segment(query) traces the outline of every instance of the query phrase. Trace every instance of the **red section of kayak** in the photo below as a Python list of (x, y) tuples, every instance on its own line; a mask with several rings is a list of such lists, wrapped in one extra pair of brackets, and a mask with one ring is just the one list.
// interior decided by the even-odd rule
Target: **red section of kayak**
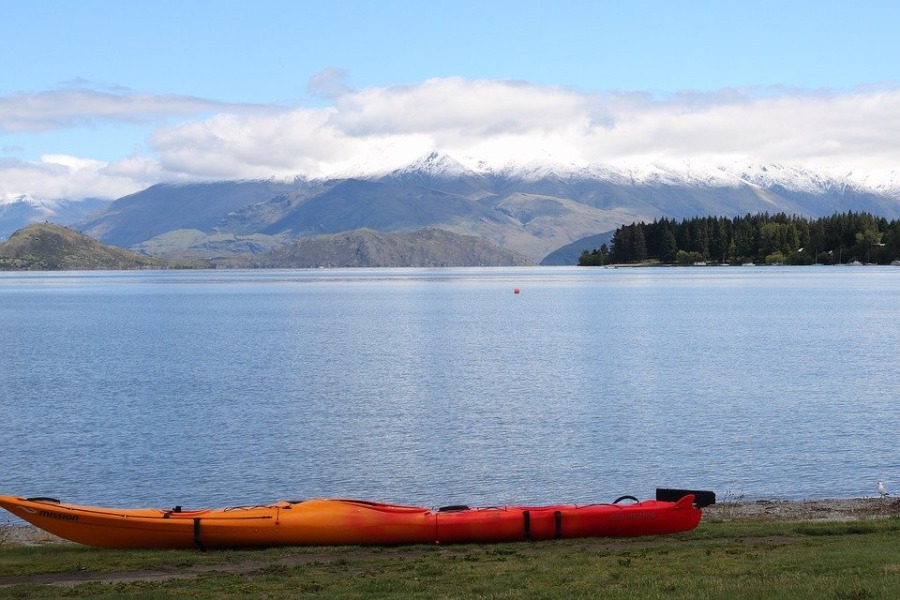
[(116, 509), (71, 505), (50, 500), (0, 496), (0, 506), (38, 527), (68, 540), (87, 545), (111, 548), (228, 548), (303, 545), (388, 545), (438, 543), (487, 543), (589, 537), (657, 535), (689, 531), (699, 524), (702, 511), (693, 505), (694, 496), (688, 495), (677, 502), (649, 500), (633, 504), (564, 505), (529, 507), (515, 506), (480, 508), (457, 507), (451, 511), (344, 499), (319, 499), (266, 505), (190, 511), (151, 509)]

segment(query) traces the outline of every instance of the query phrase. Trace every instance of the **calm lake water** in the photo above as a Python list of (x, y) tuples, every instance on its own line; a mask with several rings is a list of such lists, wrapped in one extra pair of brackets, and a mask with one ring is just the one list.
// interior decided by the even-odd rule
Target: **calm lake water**
[(0, 273), (0, 493), (112, 506), (220, 506), (315, 497), (352, 497), (427, 505), (611, 501), (621, 494), (652, 497), (657, 486), (715, 489), (720, 498), (810, 498), (874, 496), (879, 478), (900, 492), (900, 267), (713, 267), (622, 269), (565, 268), (23, 273)]

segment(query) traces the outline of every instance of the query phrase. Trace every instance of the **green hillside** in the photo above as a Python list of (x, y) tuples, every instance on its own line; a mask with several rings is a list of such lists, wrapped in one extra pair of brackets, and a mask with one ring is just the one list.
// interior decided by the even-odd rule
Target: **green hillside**
[(163, 260), (143, 256), (118, 248), (107, 246), (88, 236), (68, 228), (47, 223), (30, 225), (13, 233), (7, 242), (0, 244), (0, 270), (56, 271), (61, 270), (115, 270), (161, 268), (168, 264)]

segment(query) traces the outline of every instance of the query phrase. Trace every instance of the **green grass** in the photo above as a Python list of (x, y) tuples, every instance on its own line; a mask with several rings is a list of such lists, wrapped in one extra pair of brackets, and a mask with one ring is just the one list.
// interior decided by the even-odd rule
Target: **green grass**
[[(752, 521), (704, 522), (696, 531), (678, 536), (614, 540), (598, 539), (495, 545), (427, 546), (388, 548), (288, 548), (253, 551), (202, 552), (186, 551), (105, 551), (63, 543), (32, 547), (0, 546), (0, 598), (193, 598), (223, 600), (233, 598), (310, 598), (321, 599), (386, 598), (533, 599), (577, 598), (812, 598), (859, 599), (896, 597), (900, 586), (900, 518), (853, 522), (813, 523)], [(10, 577), (23, 575), (69, 580), (81, 577), (92, 581), (64, 586), (32, 583), (10, 586)], [(176, 577), (164, 580), (153, 579), (154, 574)], [(132, 578), (124, 582), (113, 579), (124, 574)]]

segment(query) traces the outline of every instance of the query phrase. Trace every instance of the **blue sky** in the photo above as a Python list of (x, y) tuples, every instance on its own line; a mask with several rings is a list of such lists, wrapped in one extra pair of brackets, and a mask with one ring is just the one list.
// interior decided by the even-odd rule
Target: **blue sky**
[(22, 193), (44, 196), (117, 196), (163, 180), (334, 174), (358, 164), (401, 164), (430, 149), (442, 149), (464, 160), (498, 163), (547, 157), (564, 162), (606, 162), (618, 160), (751, 160), (889, 171), (898, 152), (900, 91), (900, 2), (745, 2), (461, 1), (451, 2), (159, 1), (143, 3), (102, 0), (7, 2), (3, 9), (0, 94), (0, 199)]

